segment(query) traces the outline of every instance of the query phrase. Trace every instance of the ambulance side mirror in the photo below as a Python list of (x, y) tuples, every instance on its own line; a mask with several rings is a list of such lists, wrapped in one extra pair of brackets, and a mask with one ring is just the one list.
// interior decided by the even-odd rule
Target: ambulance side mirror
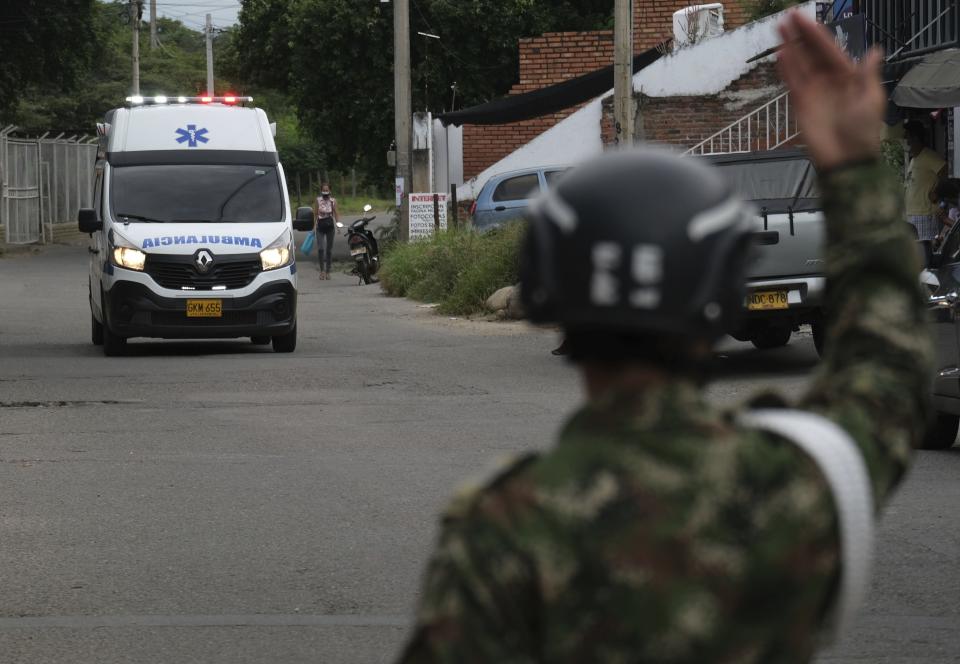
[(294, 230), (299, 231), (311, 231), (313, 228), (313, 212), (311, 208), (304, 206), (297, 209), (295, 218), (293, 224)]
[(96, 210), (89, 208), (80, 208), (78, 211), (78, 225), (80, 232), (90, 234), (102, 230), (103, 226), (102, 222), (98, 217)]

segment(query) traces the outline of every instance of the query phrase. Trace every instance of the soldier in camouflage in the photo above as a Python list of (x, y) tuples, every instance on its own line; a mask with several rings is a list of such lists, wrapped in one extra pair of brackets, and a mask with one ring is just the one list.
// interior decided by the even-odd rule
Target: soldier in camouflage
[(478, 489), (457, 498), (444, 514), (439, 542), (427, 570), (414, 633), (401, 657), (401, 662), (807, 662), (826, 626), (855, 604), (869, 558), (872, 517), (901, 479), (925, 427), (930, 354), (915, 250), (903, 224), (899, 189), (879, 161), (879, 130), (884, 104), (876, 53), (857, 66), (843, 55), (820, 27), (796, 15), (784, 23), (780, 67), (793, 96), (808, 149), (819, 167), (827, 224), (827, 353), (809, 388), (794, 404), (773, 394), (762, 394), (741, 410), (718, 412), (704, 398), (705, 359), (743, 300), (743, 271), (749, 256), (749, 217), (718, 174), (695, 160), (650, 150), (606, 156), (571, 172), (532, 212), (523, 268), (524, 296), (533, 320), (560, 322), (568, 336), (572, 359), (583, 372), (589, 401), (566, 425), (555, 448), (521, 459)]

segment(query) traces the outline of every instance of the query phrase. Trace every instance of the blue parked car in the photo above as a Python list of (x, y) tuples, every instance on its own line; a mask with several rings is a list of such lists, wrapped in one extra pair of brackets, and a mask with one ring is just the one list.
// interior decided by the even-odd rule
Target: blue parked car
[(552, 183), (567, 170), (569, 166), (546, 166), (513, 171), (493, 176), (485, 183), (470, 210), (473, 228), (479, 231), (484, 231), (500, 226), (508, 221), (521, 218), (531, 198), (548, 189)]

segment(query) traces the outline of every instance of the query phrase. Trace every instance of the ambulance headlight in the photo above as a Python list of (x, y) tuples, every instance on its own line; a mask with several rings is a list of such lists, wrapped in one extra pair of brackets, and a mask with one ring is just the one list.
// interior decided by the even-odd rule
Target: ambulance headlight
[(145, 253), (123, 241), (117, 241), (116, 237), (110, 255), (112, 262), (115, 266), (137, 271), (143, 271), (145, 265), (146, 255)]
[(284, 267), (290, 264), (294, 256), (292, 242), (292, 234), (286, 230), (280, 238), (264, 249), (260, 253), (261, 262), (263, 271), (273, 270)]

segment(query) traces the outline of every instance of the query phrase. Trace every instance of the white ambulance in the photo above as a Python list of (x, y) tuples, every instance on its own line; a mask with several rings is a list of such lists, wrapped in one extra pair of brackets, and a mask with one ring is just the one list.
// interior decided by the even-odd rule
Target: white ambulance
[(89, 280), (92, 339), (108, 355), (122, 354), (130, 337), (178, 338), (251, 338), (254, 344), (271, 344), (276, 352), (294, 352), (297, 339), (297, 297), (293, 231), (313, 228), (310, 208), (301, 208), (292, 220), (285, 179), (274, 142), (275, 129), (261, 109), (243, 106), (253, 99), (232, 97), (130, 97), (127, 107), (111, 110), (97, 127), (100, 138), (93, 208), (78, 211), (79, 230), (91, 234)]

